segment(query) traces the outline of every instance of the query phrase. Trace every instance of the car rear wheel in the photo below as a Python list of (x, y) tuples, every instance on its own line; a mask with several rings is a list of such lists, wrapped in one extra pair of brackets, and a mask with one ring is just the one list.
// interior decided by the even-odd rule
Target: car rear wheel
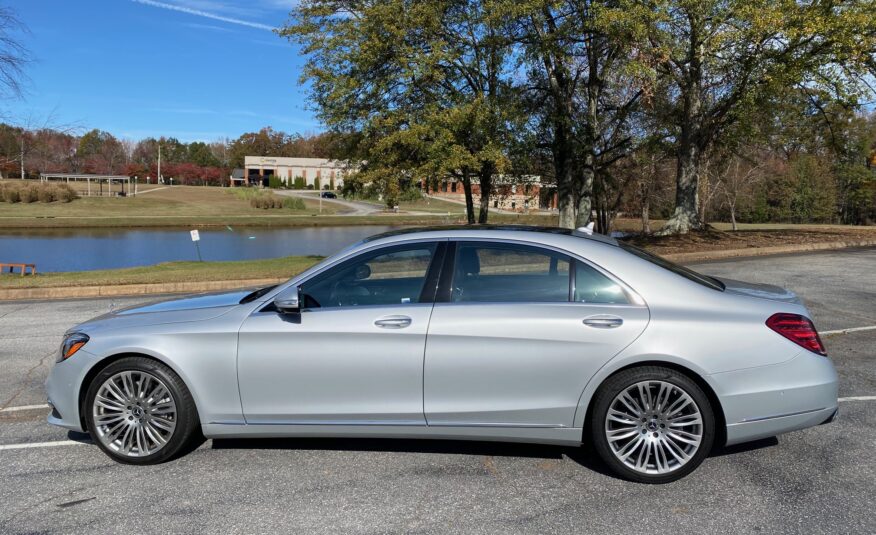
[(700, 387), (687, 376), (673, 369), (655, 366), (646, 366), (625, 370), (609, 378), (600, 388), (595, 397), (591, 428), (595, 450), (606, 464), (617, 474), (626, 479), (644, 483), (666, 483), (680, 479), (694, 470), (707, 456), (713, 444), (715, 432), (715, 419), (709, 400)]
[(183, 451), (198, 434), (198, 417), (190, 393), (179, 377), (167, 366), (151, 359), (140, 357), (126, 357), (110, 364), (98, 373), (89, 387), (85, 405), (87, 425), (92, 437), (101, 449), (116, 461), (131, 464), (156, 464), (170, 459)]

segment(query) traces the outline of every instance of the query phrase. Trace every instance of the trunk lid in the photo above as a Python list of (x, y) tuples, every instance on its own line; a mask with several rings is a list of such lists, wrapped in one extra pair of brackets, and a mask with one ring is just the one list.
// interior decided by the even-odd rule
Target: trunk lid
[(725, 286), (725, 292), (734, 294), (787, 303), (802, 304), (799, 298), (794, 292), (778, 286), (758, 283), (753, 283), (723, 278), (718, 278)]

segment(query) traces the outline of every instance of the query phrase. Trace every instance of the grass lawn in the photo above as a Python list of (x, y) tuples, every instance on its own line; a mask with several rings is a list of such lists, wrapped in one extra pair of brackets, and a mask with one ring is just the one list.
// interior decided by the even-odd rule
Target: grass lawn
[(151, 283), (202, 281), (247, 280), (263, 278), (288, 278), (310, 267), (323, 258), (318, 256), (292, 256), (280, 258), (257, 260), (222, 262), (169, 262), (151, 266), (106, 270), (46, 273), (23, 277), (17, 274), (0, 274), (0, 288), (35, 288), (81, 286), (117, 285)]
[[(287, 208), (273, 209), (260, 209), (252, 207), (248, 200), (230, 188), (187, 186), (160, 187), (147, 186), (135, 197), (83, 197), (68, 203), (0, 203), (0, 226), (9, 228), (34, 227), (165, 226), (221, 225), (230, 222), (243, 225), (247, 221), (264, 224), (282, 224), (283, 220), (306, 219), (319, 213), (319, 199), (305, 199), (305, 210), (296, 210)], [(337, 211), (336, 206), (323, 203), (322, 215), (334, 215)]]

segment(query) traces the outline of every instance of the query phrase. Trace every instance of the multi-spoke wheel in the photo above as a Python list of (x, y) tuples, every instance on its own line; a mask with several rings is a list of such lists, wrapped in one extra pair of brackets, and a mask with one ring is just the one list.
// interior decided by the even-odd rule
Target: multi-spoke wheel
[(672, 369), (649, 366), (627, 370), (609, 378), (596, 395), (593, 416), (591, 421), (596, 449), (607, 464), (620, 475), (640, 482), (659, 483), (673, 481), (684, 476), (701, 463), (711, 448), (714, 437), (714, 417), (707, 398), (700, 388), (686, 376)]
[(115, 459), (126, 463), (147, 464), (164, 461), (176, 454), (189, 443), (197, 428), (197, 418), (189, 392), (176, 374), (164, 365), (150, 359), (138, 357), (128, 357), (110, 364), (95, 377), (89, 389), (86, 406), (89, 431), (102, 449)]
[(100, 386), (93, 402), (92, 413), (98, 438), (106, 447), (124, 455), (135, 457), (142, 457), (155, 453), (167, 444), (175, 429), (177, 413), (176, 404), (166, 385), (160, 379), (149, 373), (137, 370), (120, 372), (108, 378)]

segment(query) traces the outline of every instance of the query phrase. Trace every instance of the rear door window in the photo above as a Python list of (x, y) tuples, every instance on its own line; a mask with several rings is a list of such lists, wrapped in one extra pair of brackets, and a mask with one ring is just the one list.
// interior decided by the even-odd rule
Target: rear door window
[(451, 302), (485, 302), (494, 303), (517, 302), (568, 302), (570, 293), (570, 258), (560, 253), (536, 247), (523, 245), (480, 242), (458, 242), (451, 294)]

